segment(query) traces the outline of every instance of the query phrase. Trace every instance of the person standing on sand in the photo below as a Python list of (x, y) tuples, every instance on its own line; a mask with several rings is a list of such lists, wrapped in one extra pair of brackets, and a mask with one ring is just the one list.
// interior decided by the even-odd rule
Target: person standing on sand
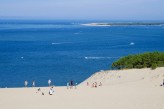
[(51, 80), (49, 78), (48, 83), (48, 85), (51, 86)]
[(89, 86), (89, 82), (87, 82), (87, 86)]
[(25, 87), (27, 87), (28, 83), (27, 79), (24, 83)]
[(75, 83), (75, 89), (77, 89), (77, 83)]
[(35, 87), (35, 81), (33, 81), (32, 84), (33, 87)]
[(69, 82), (67, 82), (67, 89), (69, 89)]
[(71, 80), (70, 83), (70, 89), (74, 88), (73, 87), (73, 80)]

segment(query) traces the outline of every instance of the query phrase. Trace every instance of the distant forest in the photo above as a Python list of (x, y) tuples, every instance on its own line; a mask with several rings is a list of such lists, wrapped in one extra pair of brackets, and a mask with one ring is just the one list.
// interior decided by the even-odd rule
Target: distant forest
[(111, 69), (126, 69), (139, 68), (137, 69), (145, 68), (149, 68), (156, 69), (158, 67), (164, 67), (164, 52), (146, 52), (142, 54), (141, 54), (130, 55), (123, 57), (118, 60), (114, 62), (113, 63), (111, 67), (113, 68)]
[(111, 22), (109, 23), (89, 23), (89, 25), (100, 26), (109, 26), (107, 25), (112, 26), (164, 26), (164, 22)]

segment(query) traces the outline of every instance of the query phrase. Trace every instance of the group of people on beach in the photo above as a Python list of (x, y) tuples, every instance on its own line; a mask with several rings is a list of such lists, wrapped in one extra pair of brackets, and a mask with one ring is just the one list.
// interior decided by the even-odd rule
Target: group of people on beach
[[(75, 85), (73, 80), (69, 80), (71, 81), (67, 82), (67, 89), (70, 89), (68, 88), (73, 89), (74, 86), (76, 90), (77, 87), (77, 83), (75, 83)], [(51, 86), (53, 86), (52, 83), (51, 79), (48, 80), (48, 84), (49, 88)], [(27, 87), (28, 87), (28, 81), (26, 79), (24, 82), (24, 86)], [(35, 87), (35, 81), (32, 81), (32, 87)]]
[[(24, 86), (27, 87), (28, 85), (28, 81), (26, 79), (24, 82)], [(35, 87), (35, 81), (32, 81), (32, 87)]]
[[(28, 87), (28, 81), (26, 79), (24, 82), (24, 86), (27, 87)], [(52, 86), (52, 82), (50, 78), (48, 81), (48, 86)], [(35, 81), (32, 81), (32, 87), (35, 87)]]
[(74, 86), (76, 90), (77, 87), (77, 83), (75, 83), (75, 85), (73, 80), (69, 80), (71, 81), (67, 82), (67, 89), (73, 89)]
[[(74, 89), (72, 88), (76, 89), (77, 87), (77, 83), (75, 83), (75, 85), (73, 80), (69, 80), (71, 81), (67, 82), (67, 89)], [(49, 88), (50, 86), (49, 95), (53, 95), (55, 91), (54, 91), (51, 79), (50, 80), (49, 78), (48, 83)], [(41, 88), (38, 88), (36, 93), (40, 93), (40, 91), (42, 95), (45, 95), (45, 93), (41, 91)], [(24, 82), (24, 86), (27, 87), (28, 87), (28, 82), (26, 79)], [(32, 87), (35, 87), (35, 81), (32, 81)]]
[[(99, 82), (99, 85), (96, 83), (98, 82), (93, 82), (91, 86), (93, 88), (98, 88), (96, 87), (101, 86), (103, 85), (101, 84), (103, 83)], [(90, 84), (91, 83), (87, 82), (87, 86), (90, 86)]]
[[(50, 87), (50, 89), (48, 93), (50, 94), (48, 95), (53, 95), (55, 91), (54, 91), (53, 87)], [(45, 93), (41, 91), (41, 88), (38, 88), (36, 93), (42, 92), (40, 93), (43, 95), (45, 95)]]
[(164, 86), (164, 80), (163, 78), (163, 83), (159, 86)]

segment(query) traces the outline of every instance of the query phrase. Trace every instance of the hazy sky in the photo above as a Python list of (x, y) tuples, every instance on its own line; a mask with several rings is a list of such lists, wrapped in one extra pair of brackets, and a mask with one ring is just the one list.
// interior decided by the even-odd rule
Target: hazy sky
[(98, 19), (119, 20), (164, 20), (164, 0), (0, 0), (0, 18), (6, 17), (21, 18), (38, 18), (57, 19)]

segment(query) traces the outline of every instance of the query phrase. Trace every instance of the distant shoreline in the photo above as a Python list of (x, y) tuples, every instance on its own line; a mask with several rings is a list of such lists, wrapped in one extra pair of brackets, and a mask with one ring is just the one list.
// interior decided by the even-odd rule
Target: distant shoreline
[(164, 26), (164, 24), (162, 21), (161, 23), (159, 22), (160, 23), (155, 22), (157, 23), (153, 22), (155, 23), (149, 22), (125, 22), (127, 23), (123, 22), (119, 22), (121, 23), (117, 22), (115, 23), (90, 23), (82, 24), (80, 25), (87, 26)]

